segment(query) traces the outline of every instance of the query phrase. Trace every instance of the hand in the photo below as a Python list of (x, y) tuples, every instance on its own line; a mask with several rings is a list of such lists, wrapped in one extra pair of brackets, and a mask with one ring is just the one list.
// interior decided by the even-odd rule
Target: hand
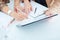
[(54, 12), (50, 9), (49, 9), (45, 11), (46, 16), (51, 16), (53, 13)]
[(32, 7), (29, 1), (28, 2), (24, 2), (25, 6), (24, 4), (25, 13), (27, 13), (28, 14), (31, 10), (32, 12)]
[(14, 9), (17, 13), (18, 10), (16, 9), (22, 10), (20, 11), (24, 11), (24, 7), (23, 7), (19, 5), (15, 5), (14, 8)]
[(16, 14), (15, 10), (12, 14), (11, 12), (11, 16), (17, 20), (17, 21), (21, 21), (25, 19), (27, 19), (27, 15), (21, 12), (17, 12)]
[(60, 2), (56, 2), (46, 11), (46, 15), (50, 16), (54, 13), (60, 13)]

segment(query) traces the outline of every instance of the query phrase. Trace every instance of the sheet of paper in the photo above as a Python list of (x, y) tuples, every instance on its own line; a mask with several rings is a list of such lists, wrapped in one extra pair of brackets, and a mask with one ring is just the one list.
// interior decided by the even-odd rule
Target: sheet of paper
[(3, 26), (7, 26), (13, 18), (1, 12), (0, 13), (0, 27)]
[[(29, 15), (34, 17), (43, 13), (44, 11), (43, 10), (46, 10), (46, 7), (43, 6), (35, 2), (32, 1), (31, 4), (33, 9), (33, 11), (31, 11), (31, 13)], [(5, 26), (8, 25), (13, 18), (1, 12), (0, 12), (0, 26), (4, 25), (3, 26)], [(13, 3), (11, 3), (9, 4), (9, 8), (13, 10), (13, 7), (15, 7), (13, 6)], [(34, 14), (35, 11), (35, 8), (37, 8), (36, 13)], [(17, 21), (16, 23), (18, 23)], [(39, 13), (37, 14), (37, 13)], [(21, 21), (20, 22), (21, 23)], [(11, 5), (12, 4), (12, 5)], [(41, 6), (42, 6), (42, 7)], [(32, 21), (32, 20), (31, 20)], [(22, 23), (23, 24), (23, 23)]]
[[(25, 25), (25, 24), (28, 24), (37, 21), (46, 17), (48, 17), (46, 15), (40, 16), (42, 14), (47, 10), (47, 7), (45, 7), (35, 2), (34, 2), (32, 0), (31, 5), (32, 5), (32, 11), (29, 13), (28, 19), (25, 19), (26, 20), (20, 21), (20, 22), (17, 22), (18, 25)], [(35, 12), (35, 11), (37, 11)], [(36, 9), (37, 8), (37, 9)], [(40, 16), (40, 17), (39, 16)]]
[(32, 7), (32, 11), (28, 14), (31, 15), (33, 17), (37, 17), (39, 15), (43, 14), (48, 8), (41, 5), (33, 1), (31, 3)]

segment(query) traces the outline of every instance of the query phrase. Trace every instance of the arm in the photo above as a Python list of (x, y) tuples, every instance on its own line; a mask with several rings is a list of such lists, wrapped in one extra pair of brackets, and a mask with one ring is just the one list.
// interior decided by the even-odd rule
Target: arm
[(28, 13), (26, 14), (30, 13), (31, 10), (32, 12), (32, 5), (31, 5), (29, 0), (24, 0), (24, 3), (25, 13)]
[[(1, 10), (3, 12), (8, 15), (8, 13), (6, 13), (10, 10), (8, 6), (4, 6)], [(10, 16), (15, 17), (14, 15), (17, 15), (15, 14), (17, 13), (12, 11), (10, 15)]]
[(50, 4), (52, 0), (46, 0), (47, 6), (50, 7)]
[(60, 13), (60, 0), (54, 0), (54, 4), (53, 2), (52, 6), (50, 6), (48, 10), (46, 12), (47, 16), (48, 15), (55, 13)]
[(21, 0), (14, 0), (14, 9), (17, 13), (18, 10), (17, 9), (21, 10), (22, 12), (24, 9), (25, 8), (20, 5), (20, 1), (23, 1)]
[[(12, 11), (10, 15), (12, 17), (19, 21), (26, 19), (28, 17), (24, 14), (22, 14), (22, 12), (15, 13), (17, 12), (13, 11)], [(10, 10), (8, 6), (4, 6), (1, 10), (3, 12), (8, 15), (8, 13), (6, 13)]]
[(14, 0), (14, 5), (18, 5), (20, 2), (20, 0)]
[(29, 0), (24, 0), (24, 2), (29, 2)]

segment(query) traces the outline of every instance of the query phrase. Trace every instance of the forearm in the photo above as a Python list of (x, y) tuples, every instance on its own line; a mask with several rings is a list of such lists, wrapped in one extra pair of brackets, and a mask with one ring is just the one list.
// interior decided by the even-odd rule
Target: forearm
[(8, 6), (5, 6), (1, 9), (2, 13), (3, 11), (6, 15), (9, 9), (9, 7)]
[(52, 0), (46, 0), (47, 6), (50, 7), (50, 4)]
[(20, 1), (21, 0), (14, 0), (14, 5), (19, 5)]
[(54, 4), (56, 3), (60, 3), (60, 0), (46, 0), (47, 6), (50, 7)]
[(48, 16), (54, 13), (60, 13), (60, 0), (54, 0), (54, 1), (53, 5), (49, 7), (48, 11), (46, 11), (46, 13)]
[(24, 3), (29, 2), (29, 0), (24, 0)]
[(56, 2), (60, 2), (60, 0), (55, 0)]
[(60, 0), (46, 0), (47, 6), (49, 7), (53, 7), (51, 6), (58, 4), (56, 3), (60, 3)]
[[(8, 15), (8, 11), (10, 10), (8, 6), (4, 6), (1, 10), (3, 12)], [(14, 17), (14, 15), (17, 14), (13, 11), (12, 11), (9, 16)]]

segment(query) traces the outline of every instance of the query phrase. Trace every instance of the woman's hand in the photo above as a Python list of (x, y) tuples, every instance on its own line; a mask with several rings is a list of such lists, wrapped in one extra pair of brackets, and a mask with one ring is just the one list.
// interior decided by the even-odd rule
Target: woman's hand
[(31, 10), (32, 12), (32, 7), (29, 1), (24, 1), (25, 6), (24, 4), (25, 13), (27, 13), (28, 14)]
[(24, 7), (20, 6), (20, 2), (19, 4), (20, 1), (19, 0), (15, 0), (14, 10), (17, 11), (17, 9), (18, 9), (26, 13), (27, 15), (31, 10), (32, 12), (32, 7), (29, 1), (30, 0), (24, 0)]
[(60, 13), (60, 2), (54, 2), (54, 4), (50, 7), (49, 8), (46, 12), (46, 15), (50, 16), (55, 13)]
[(15, 11), (11, 13), (11, 16), (17, 20), (17, 21), (21, 21), (25, 19), (27, 19), (27, 15), (21, 12), (17, 12), (17, 14)]
[(25, 8), (20, 5), (21, 0), (14, 0), (14, 10), (17, 11), (16, 9), (20, 9), (22, 12), (24, 9)]
[(20, 11), (24, 11), (24, 7), (23, 7), (18, 4), (19, 5), (15, 5), (14, 8), (14, 9), (17, 13), (18, 10), (16, 9), (22, 10)]
[[(15, 12), (17, 11), (13, 11), (10, 13), (10, 17), (11, 16), (17, 20), (20, 21), (26, 19), (28, 15), (26, 15), (26, 13), (21, 12), (23, 11), (19, 11)], [(8, 15), (7, 13), (9, 9), (9, 7), (8, 6), (4, 6), (2, 10), (4, 13)]]

